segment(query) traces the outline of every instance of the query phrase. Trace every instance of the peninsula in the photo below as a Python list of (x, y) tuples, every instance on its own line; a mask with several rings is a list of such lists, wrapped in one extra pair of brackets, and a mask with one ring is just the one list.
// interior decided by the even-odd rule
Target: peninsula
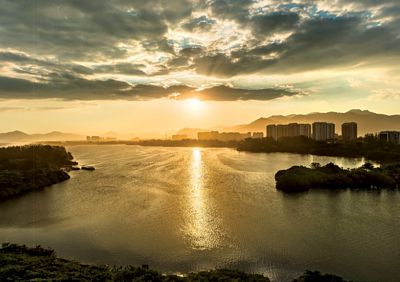
[(29, 145), (25, 146), (17, 146), (0, 148), (0, 200), (15, 196), (25, 192), (38, 189), (67, 180), (71, 177), (61, 168), (65, 166), (71, 166), (77, 164), (73, 159), (72, 155), (63, 147), (59, 146), (39, 145)]

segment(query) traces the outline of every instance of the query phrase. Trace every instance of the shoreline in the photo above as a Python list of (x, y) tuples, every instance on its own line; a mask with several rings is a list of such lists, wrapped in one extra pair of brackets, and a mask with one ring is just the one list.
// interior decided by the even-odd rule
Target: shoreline
[[(27, 193), (41, 190), (45, 188), (65, 181), (71, 178), (70, 177), (69, 174), (62, 170), (51, 170), (45, 171), (41, 169), (27, 172), (24, 172), (22, 177), (27, 178), (32, 178), (36, 180), (29, 183), (22, 181), (20, 177), (20, 172), (16, 171), (8, 171), (8, 173), (0, 172), (0, 178), (8, 177), (10, 182), (19, 182), (18, 186), (9, 186), (5, 188), (0, 189), (0, 202), (10, 199), (15, 198)], [(5, 185), (3, 180), (1, 186)]]
[(40, 145), (27, 145), (25, 146), (13, 146), (0, 148), (0, 201), (2, 201), (26, 193), (39, 190), (67, 180), (71, 177), (62, 167), (76, 165), (71, 154), (63, 147), (58, 146)]
[[(166, 274), (150, 268), (149, 265), (135, 266), (130, 265), (124, 266), (115, 266), (96, 264), (84, 264), (77, 261), (58, 257), (56, 253), (53, 249), (44, 248), (40, 246), (30, 247), (22, 245), (7, 243), (3, 243), (0, 249), (0, 280), (32, 280), (36, 279), (55, 280), (104, 281), (241, 281), (264, 282), (270, 282), (271, 279), (261, 274), (249, 273), (234, 269), (215, 269), (179, 274)], [(318, 281), (325, 282), (344, 282), (344, 278), (331, 274), (323, 274), (318, 271), (312, 271), (306, 270), (302, 275), (292, 280), (294, 282)]]
[(74, 141), (40, 142), (43, 144), (68, 146), (81, 145), (135, 145), (147, 147), (188, 147), (211, 148), (229, 148), (234, 149), (240, 152), (265, 153), (291, 153), (305, 155), (352, 158), (360, 158), (381, 163), (391, 163), (400, 162), (400, 145), (387, 144), (376, 140), (372, 141), (368, 139), (359, 142), (351, 143), (336, 143), (318, 142), (305, 137), (289, 137), (279, 141), (275, 141), (268, 138), (258, 139), (248, 139), (241, 141), (195, 140), (197, 139), (188, 139), (175, 141), (158, 139), (138, 141), (120, 141), (98, 142)]

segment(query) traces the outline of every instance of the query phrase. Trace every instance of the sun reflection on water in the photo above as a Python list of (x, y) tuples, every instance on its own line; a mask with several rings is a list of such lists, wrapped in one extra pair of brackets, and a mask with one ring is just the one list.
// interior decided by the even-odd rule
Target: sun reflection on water
[(215, 218), (211, 217), (209, 204), (207, 200), (207, 195), (205, 189), (205, 167), (203, 161), (202, 150), (198, 148), (193, 148), (191, 154), (189, 168), (189, 199), (188, 225), (188, 234), (190, 239), (191, 248), (203, 250), (214, 248), (218, 245), (218, 237), (216, 233)]

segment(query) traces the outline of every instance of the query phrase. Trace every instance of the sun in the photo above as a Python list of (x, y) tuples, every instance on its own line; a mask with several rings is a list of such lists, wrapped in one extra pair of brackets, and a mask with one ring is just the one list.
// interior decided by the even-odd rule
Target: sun
[(204, 103), (196, 98), (192, 98), (185, 101), (185, 104), (188, 110), (193, 111), (200, 111), (204, 107)]

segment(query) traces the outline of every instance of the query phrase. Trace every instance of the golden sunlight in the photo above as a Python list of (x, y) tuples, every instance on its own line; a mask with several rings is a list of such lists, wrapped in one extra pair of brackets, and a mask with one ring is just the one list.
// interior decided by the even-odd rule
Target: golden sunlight
[(14, 1), (0, 0), (0, 187), (0, 281), (55, 280), (63, 278), (88, 281), (96, 280), (201, 281), (400, 281), (400, 219), (400, 47), (400, 0), (190, 0)]
[(204, 108), (205, 104), (205, 103), (196, 98), (192, 98), (185, 101), (185, 105), (188, 110), (197, 112), (202, 110)]
[(190, 244), (193, 249), (203, 250), (215, 248), (219, 243), (218, 229), (216, 225), (216, 218), (212, 218), (210, 214), (210, 208), (207, 193), (204, 186), (205, 174), (205, 170), (202, 150), (199, 148), (193, 148), (191, 152), (190, 161), (188, 168), (190, 177), (189, 203), (188, 210), (188, 223), (187, 230), (190, 240)]

